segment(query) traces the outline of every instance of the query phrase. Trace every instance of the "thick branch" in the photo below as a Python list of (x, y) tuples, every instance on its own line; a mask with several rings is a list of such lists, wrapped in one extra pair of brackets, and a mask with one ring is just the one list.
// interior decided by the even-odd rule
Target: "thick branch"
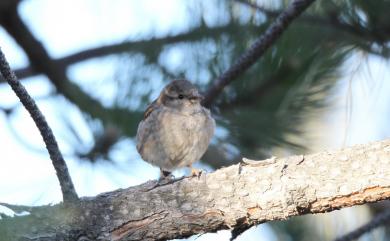
[(213, 83), (207, 91), (203, 103), (205, 106), (209, 107), (219, 94), (222, 92), (223, 88), (229, 84), (256, 62), (265, 52), (281, 35), (287, 28), (291, 22), (303, 12), (314, 0), (294, 0), (287, 8), (287, 9), (280, 14), (261, 37), (255, 41), (255, 43), (227, 70)]
[(355, 205), (378, 201), (390, 198), (390, 140), (363, 145), (359, 145), (334, 152), (322, 152), (317, 154), (296, 156), (258, 161), (249, 161), (221, 169), (213, 173), (200, 175), (200, 177), (186, 178), (167, 185), (157, 186), (156, 182), (151, 182), (138, 186), (102, 194), (96, 197), (83, 199), (80, 203), (66, 209), (60, 205), (30, 209), (31, 215), (23, 217), (9, 218), (0, 221), (0, 225), (11, 234), (28, 235), (32, 238), (31, 230), (36, 230), (34, 240), (45, 240), (38, 235), (43, 234), (53, 240), (69, 240), (83, 237), (87, 240), (161, 240), (190, 236), (196, 234), (226, 229), (244, 229), (257, 224), (273, 220), (281, 220), (294, 216), (310, 213), (321, 213)]
[(3, 76), (7, 81), (31, 116), (39, 130), (42, 137), (45, 143), (57, 175), (61, 188), (63, 196), (64, 202), (74, 201), (78, 199), (77, 195), (70, 176), (65, 162), (60, 151), (54, 135), (45, 118), (39, 109), (35, 102), (30, 96), (24, 87), (17, 79), (15, 75), (12, 71), (2, 51), (0, 49), (0, 71)]

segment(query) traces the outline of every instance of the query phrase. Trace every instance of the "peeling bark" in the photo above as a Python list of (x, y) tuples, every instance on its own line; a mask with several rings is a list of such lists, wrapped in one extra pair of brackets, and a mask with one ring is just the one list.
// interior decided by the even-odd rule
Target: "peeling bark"
[[(245, 159), (242, 163), (224, 168), (212, 173), (204, 174), (199, 177), (189, 177), (164, 185), (159, 185), (153, 180), (142, 185), (101, 194), (95, 197), (82, 198), (79, 203), (66, 206), (60, 205), (30, 208), (30, 216), (0, 219), (0, 233), (6, 232), (6, 237), (29, 237), (27, 240), (161, 240), (185, 237), (201, 233), (212, 232), (223, 229), (234, 229), (241, 230), (257, 224), (273, 220), (281, 220), (294, 216), (311, 213), (322, 213), (345, 207), (383, 200), (390, 198), (390, 140), (363, 145), (359, 145), (334, 152), (323, 152), (315, 154), (270, 159), (258, 162)], [(11, 210), (18, 207), (10, 206)]]

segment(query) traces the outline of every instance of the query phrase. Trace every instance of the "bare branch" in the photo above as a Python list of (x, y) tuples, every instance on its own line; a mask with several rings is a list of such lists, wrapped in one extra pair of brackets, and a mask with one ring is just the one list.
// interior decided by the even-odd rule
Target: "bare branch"
[(30, 240), (44, 240), (41, 234), (49, 235), (52, 240), (76, 240), (80, 237), (86, 237), (90, 240), (162, 240), (188, 237), (192, 235), (226, 229), (236, 229), (236, 235), (251, 226), (273, 220), (282, 220), (298, 215), (328, 212), (350, 206), (390, 199), (390, 140), (363, 145), (359, 145), (333, 152), (322, 152), (315, 154), (277, 158), (260, 161), (243, 160), (243, 163), (220, 169), (215, 172), (195, 177), (189, 177), (164, 185), (158, 185), (156, 181), (150, 181), (142, 185), (101, 194), (95, 197), (81, 199), (79, 203), (66, 207), (59, 205), (37, 209), (29, 209), (31, 214), (26, 217), (0, 219), (0, 227), (10, 234), (27, 235), (34, 233), (36, 238)]
[(30, 96), (26, 90), (23, 86), (17, 79), (15, 75), (12, 71), (2, 51), (0, 49), (0, 71), (3, 76), (7, 81), (14, 91), (24, 106), (30, 114), (35, 123), (38, 128), (45, 143), (54, 167), (56, 171), (57, 175), (61, 188), (63, 196), (64, 202), (68, 202), (77, 200), (78, 198), (74, 187), (65, 162), (59, 149), (55, 138), (53, 134), (51, 129), (47, 123), (44, 116), (40, 111), (34, 100)]
[(263, 35), (258, 39), (255, 42), (244, 54), (240, 56), (238, 60), (213, 83), (207, 91), (203, 103), (205, 106), (209, 107), (223, 89), (226, 86), (236, 79), (241, 73), (245, 71), (257, 61), (265, 52), (281, 35), (287, 28), (291, 22), (303, 12), (314, 0), (294, 0), (289, 6), (286, 10), (281, 13), (269, 27)]

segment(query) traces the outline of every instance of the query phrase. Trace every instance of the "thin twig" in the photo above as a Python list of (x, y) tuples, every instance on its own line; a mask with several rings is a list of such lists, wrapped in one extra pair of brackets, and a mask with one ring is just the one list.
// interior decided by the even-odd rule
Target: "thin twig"
[(77, 195), (70, 176), (65, 162), (63, 158), (51, 129), (39, 109), (35, 102), (28, 93), (24, 87), (17, 79), (17, 78), (11, 69), (1, 49), (0, 50), (0, 71), (3, 76), (7, 81), (31, 116), (39, 130), (43, 139), (45, 143), (54, 167), (56, 171), (57, 175), (61, 188), (64, 202), (69, 202), (74, 201), (79, 199)]
[(288, 6), (286, 10), (281, 13), (269, 27), (263, 35), (259, 37), (251, 47), (244, 54), (240, 56), (238, 60), (213, 83), (207, 91), (203, 103), (205, 106), (210, 107), (213, 102), (223, 89), (226, 86), (236, 79), (239, 75), (245, 71), (257, 61), (265, 52), (281, 35), (287, 28), (292, 21), (294, 19), (302, 13), (314, 0), (295, 0)]
[(350, 241), (354, 240), (358, 238), (364, 234), (380, 226), (385, 224), (390, 221), (390, 210), (388, 210), (384, 212), (375, 216), (372, 220), (358, 228), (349, 233), (346, 234), (334, 240), (337, 241)]

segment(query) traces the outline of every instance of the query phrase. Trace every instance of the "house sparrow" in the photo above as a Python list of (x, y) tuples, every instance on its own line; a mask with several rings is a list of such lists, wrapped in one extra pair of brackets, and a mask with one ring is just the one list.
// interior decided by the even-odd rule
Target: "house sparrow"
[[(198, 91), (196, 87), (187, 80), (174, 80), (165, 87), (161, 92), (158, 98), (149, 105), (145, 111), (143, 120), (139, 124), (137, 134), (137, 149), (143, 159), (147, 162), (160, 168), (162, 179), (168, 178), (174, 169), (187, 166), (191, 167), (192, 163), (199, 160), (205, 152), (214, 133), (215, 125), (215, 121), (211, 116), (209, 110), (200, 105), (203, 97)], [(192, 175), (199, 175), (199, 171), (195, 169), (191, 169)]]

